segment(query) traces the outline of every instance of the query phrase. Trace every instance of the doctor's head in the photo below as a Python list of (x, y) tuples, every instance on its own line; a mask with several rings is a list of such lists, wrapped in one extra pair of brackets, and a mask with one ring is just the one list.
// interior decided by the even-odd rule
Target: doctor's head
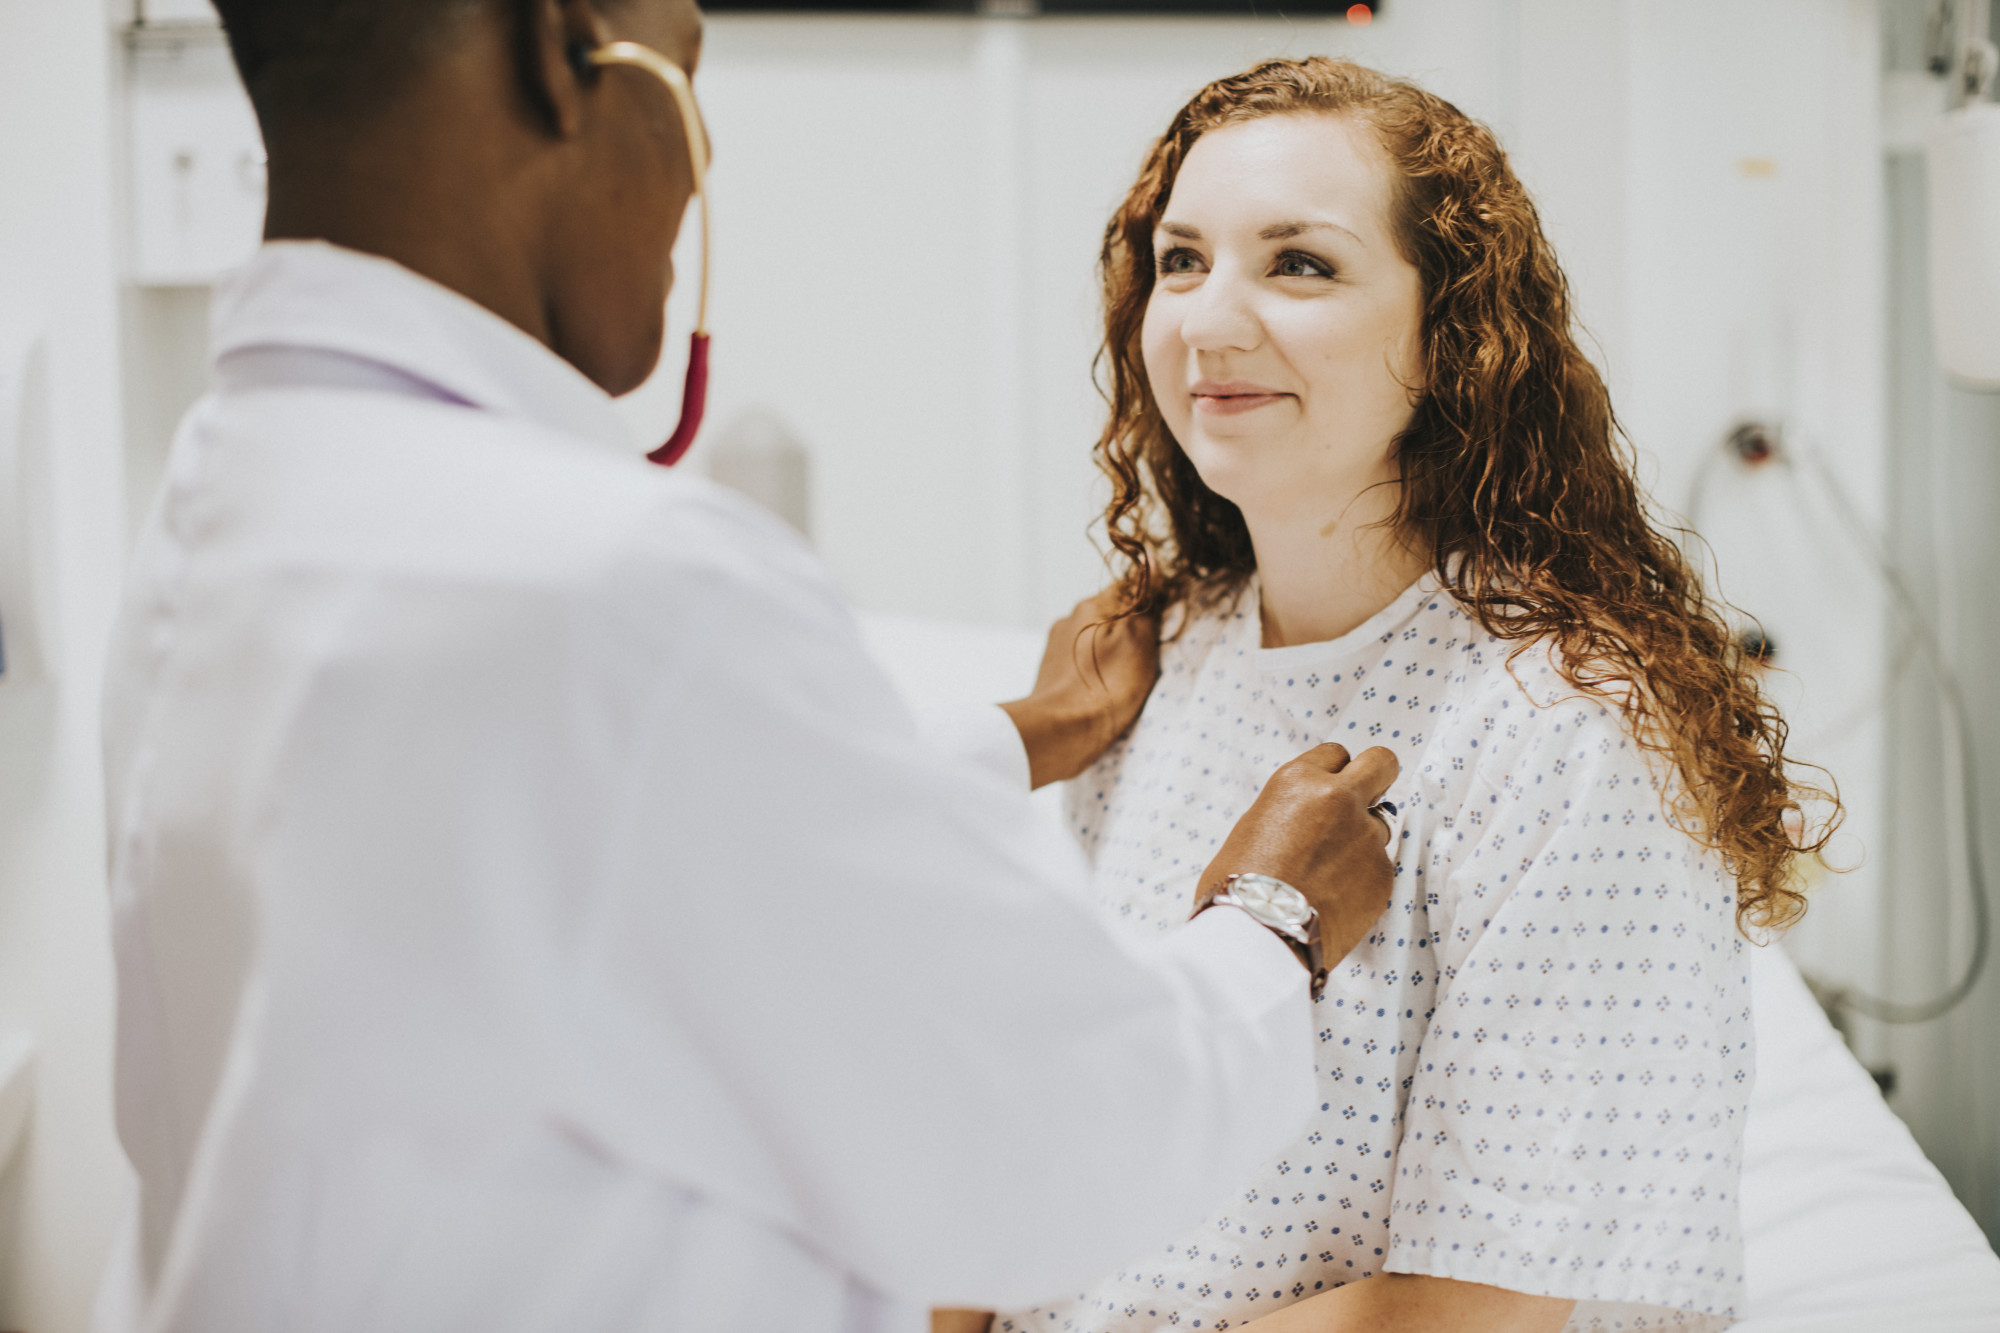
[(623, 393), (644, 380), (660, 357), (671, 250), (691, 197), (693, 178), (685, 132), (669, 90), (643, 71), (593, 66), (586, 53), (617, 39), (643, 43), (692, 74), (701, 49), (701, 14), (694, 0), (215, 0), (265, 138), (270, 167), (269, 239), (324, 239), (396, 260), (479, 302), (541, 339), (608, 392)]

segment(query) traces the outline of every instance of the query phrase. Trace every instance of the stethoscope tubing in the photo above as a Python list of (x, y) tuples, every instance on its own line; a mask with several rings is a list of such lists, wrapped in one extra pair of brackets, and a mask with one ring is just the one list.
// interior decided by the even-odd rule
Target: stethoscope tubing
[(658, 78), (672, 94), (686, 135), (701, 232), (701, 263), (696, 324), (691, 338), (679, 421), (666, 443), (647, 455), (650, 462), (671, 467), (684, 457), (698, 432), (705, 411), (709, 371), (709, 308), (712, 276), (710, 203), (707, 184), (709, 153), (705, 127), (687, 73), (665, 57), (643, 44), (620, 40), (592, 50), (587, 59), (595, 66), (622, 65), (642, 69)]

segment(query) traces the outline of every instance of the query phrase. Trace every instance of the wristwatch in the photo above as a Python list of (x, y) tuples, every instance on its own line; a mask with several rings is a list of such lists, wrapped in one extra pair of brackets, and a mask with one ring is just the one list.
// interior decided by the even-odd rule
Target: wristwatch
[(1325, 963), (1318, 914), (1301, 892), (1278, 878), (1254, 873), (1230, 874), (1219, 889), (1196, 907), (1195, 916), (1212, 905), (1223, 904), (1238, 907), (1260, 924), (1271, 930), (1292, 949), (1311, 975), (1311, 996), (1316, 1002), (1322, 994), (1329, 972)]

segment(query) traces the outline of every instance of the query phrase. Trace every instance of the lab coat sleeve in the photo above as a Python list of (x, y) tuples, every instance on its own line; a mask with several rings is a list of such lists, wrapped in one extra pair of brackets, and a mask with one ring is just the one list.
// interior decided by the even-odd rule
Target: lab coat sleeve
[(996, 704), (940, 706), (918, 713), (919, 728), (932, 745), (978, 764), (1015, 787), (1026, 791), (1031, 785), (1031, 770), (1025, 744), (1010, 716)]
[[(1304, 974), (1285, 947), (1238, 913), (1214, 913), (1162, 945), (1130, 940), (1085, 899), (1086, 868), (1067, 836), (1029, 804), (1024, 789), (927, 744), (813, 560), (755, 517), (719, 502), (673, 516), (620, 591), (635, 653), (652, 683), (623, 868), (594, 909), (587, 949), (606, 1004), (630, 1021), (636, 1045), (663, 1031), (695, 1047), (783, 1186), (782, 1221), (863, 1280), (902, 1300), (1006, 1305), (1047, 1297), (1166, 1240), (1222, 1199), (1298, 1130), (1315, 1090)], [(649, 1092), (646, 1049), (628, 1050), (624, 1091), (641, 1112)]]

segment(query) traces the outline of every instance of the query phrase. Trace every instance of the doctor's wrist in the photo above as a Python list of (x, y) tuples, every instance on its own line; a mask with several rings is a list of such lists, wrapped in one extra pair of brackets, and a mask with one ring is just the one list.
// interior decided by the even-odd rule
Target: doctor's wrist
[(1096, 709), (1050, 694), (1039, 693), (1000, 705), (1018, 729), (1029, 760), (1031, 789), (1073, 778), (1088, 768), (1118, 734), (1108, 730), (1111, 720)]

